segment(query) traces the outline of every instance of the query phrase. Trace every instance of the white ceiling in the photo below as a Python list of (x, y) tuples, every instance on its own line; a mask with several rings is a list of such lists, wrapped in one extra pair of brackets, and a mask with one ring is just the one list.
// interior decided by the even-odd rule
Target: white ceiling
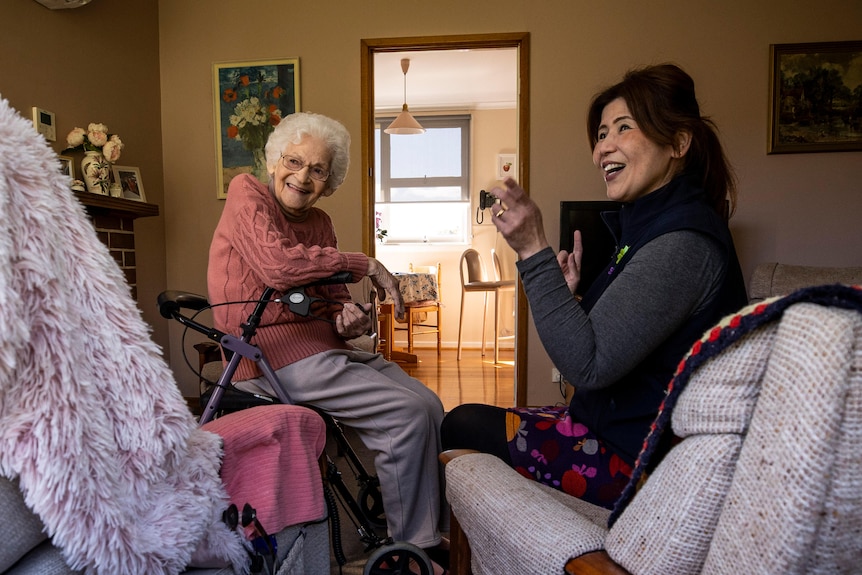
[(379, 112), (399, 111), (404, 101), (404, 78), (400, 62), (402, 58), (410, 58), (410, 64), (406, 80), (406, 96), (409, 109), (413, 112), (426, 110), (457, 109), (500, 109), (515, 108), (517, 101), (517, 49), (513, 48), (466, 50), (441, 50), (409, 52), (375, 53), (374, 58), (374, 77), (375, 110)]

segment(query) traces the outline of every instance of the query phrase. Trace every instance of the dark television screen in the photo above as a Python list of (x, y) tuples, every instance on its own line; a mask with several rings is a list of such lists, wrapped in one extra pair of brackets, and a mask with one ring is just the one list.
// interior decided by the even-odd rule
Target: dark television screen
[(605, 268), (616, 249), (615, 242), (600, 215), (604, 211), (615, 211), (620, 209), (621, 203), (610, 201), (561, 201), (560, 206), (560, 238), (559, 249), (571, 252), (573, 241), (573, 234), (575, 230), (580, 230), (582, 239), (583, 249), (581, 268), (581, 278), (576, 293), (583, 296), (595, 279)]

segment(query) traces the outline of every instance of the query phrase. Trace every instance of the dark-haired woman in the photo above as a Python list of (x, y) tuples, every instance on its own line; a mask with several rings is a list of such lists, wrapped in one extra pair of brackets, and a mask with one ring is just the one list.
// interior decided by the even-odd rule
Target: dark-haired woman
[(546, 238), (539, 209), (513, 179), (493, 192), (502, 202), (492, 208), (494, 224), (519, 256), (518, 268), (541, 341), (554, 364), (576, 391), (567, 407), (505, 409), (473, 404), (461, 405), (445, 417), (442, 428), (443, 449), (470, 448), (498, 455), (524, 475), (610, 509), (624, 488), (677, 365), (694, 341), (722, 317), (746, 304), (744, 284), (727, 222), (736, 200), (735, 180), (712, 122), (701, 115), (692, 78), (676, 65), (664, 64), (629, 72), (622, 81), (595, 96), (589, 107), (587, 129), (595, 164), (606, 184), (608, 197), (623, 204), (620, 211), (604, 217), (618, 244), (617, 252), (580, 302), (573, 296), (580, 278), (581, 234), (575, 233), (573, 253), (554, 254)]

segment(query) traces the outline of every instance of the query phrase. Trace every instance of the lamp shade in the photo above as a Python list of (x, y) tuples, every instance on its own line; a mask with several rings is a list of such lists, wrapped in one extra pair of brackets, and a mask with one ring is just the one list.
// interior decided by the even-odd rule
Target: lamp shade
[(388, 134), (401, 135), (408, 135), (423, 134), (425, 130), (412, 115), (409, 111), (406, 102), (401, 112), (384, 131)]
[(388, 127), (383, 131), (388, 134), (401, 135), (411, 135), (422, 134), (426, 131), (409, 112), (406, 97), (406, 76), (409, 69), (410, 60), (406, 58), (401, 60), (401, 67), (404, 78), (404, 101), (402, 111)]

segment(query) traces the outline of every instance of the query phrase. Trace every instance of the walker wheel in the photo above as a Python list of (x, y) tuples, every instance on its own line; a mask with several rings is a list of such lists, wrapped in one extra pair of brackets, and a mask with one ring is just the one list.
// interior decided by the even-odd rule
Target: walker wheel
[(363, 575), (409, 575), (418, 573), (420, 575), (433, 575), (433, 568), (430, 560), (423, 550), (416, 546), (409, 543), (397, 542), (377, 549), (371, 556), (365, 566)]

